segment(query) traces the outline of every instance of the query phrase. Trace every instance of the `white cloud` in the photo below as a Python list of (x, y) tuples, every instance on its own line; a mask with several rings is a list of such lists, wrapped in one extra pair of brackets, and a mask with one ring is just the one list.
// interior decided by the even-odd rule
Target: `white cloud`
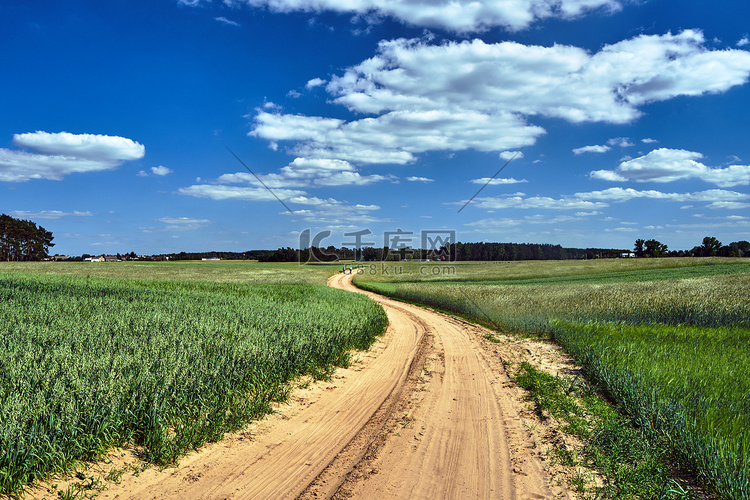
[(38, 131), (33, 133), (14, 134), (13, 141), (14, 145), (32, 149), (39, 153), (52, 156), (62, 156), (103, 162), (133, 160), (142, 158), (145, 154), (145, 147), (139, 143), (123, 137), (91, 134), (51, 133)]
[(516, 227), (522, 224), (522, 220), (513, 219), (507, 218), (487, 218), (476, 221), (464, 224), (464, 225), (472, 227), (479, 227), (486, 230), (492, 229), (503, 228)]
[(737, 48), (738, 47), (742, 47), (747, 45), (750, 44), (750, 39), (746, 36), (742, 38), (736, 43)]
[[(310, 187), (356, 185), (366, 185), (391, 179), (391, 176), (373, 175), (363, 176), (358, 173), (352, 164), (345, 160), (325, 159), (296, 158), (293, 162), (282, 168), (279, 174), (262, 174), (258, 176), (268, 188)], [(219, 183), (244, 183), (262, 187), (262, 185), (254, 175), (244, 172), (232, 174), (224, 174), (217, 179)]]
[(434, 179), (427, 178), (425, 177), (411, 176), (404, 179), (410, 182), (423, 182), (425, 183), (430, 182), (434, 182)]
[[(680, 33), (637, 37), (606, 46), (594, 55), (578, 47), (558, 45), (548, 47), (523, 45), (515, 42), (487, 43), (479, 39), (438, 44), (425, 39), (400, 39), (380, 42), (377, 54), (329, 80), (326, 89), (333, 97), (332, 101), (366, 117), (349, 121), (328, 117), (284, 114), (278, 111), (257, 110), (250, 135), (277, 143), (287, 141), (291, 154), (312, 158), (332, 158), (361, 163), (407, 163), (415, 161), (416, 155), (429, 151), (453, 152), (470, 149), (486, 152), (505, 152), (531, 145), (545, 130), (527, 122), (533, 116), (560, 118), (573, 123), (587, 122), (630, 123), (642, 114), (638, 107), (649, 102), (666, 100), (681, 95), (689, 96), (721, 92), (746, 82), (750, 73), (750, 53), (742, 50), (707, 50), (702, 32), (687, 30)], [(630, 145), (629, 141), (620, 139), (618, 145)]]
[(222, 16), (223, 17), (215, 17), (214, 19), (219, 22), (233, 26), (238, 27), (240, 26), (240, 24), (234, 21), (232, 21)]
[(539, 127), (529, 126), (518, 116), (504, 112), (492, 115), (458, 109), (436, 109), (427, 111), (393, 111), (376, 118), (367, 118), (350, 122), (338, 119), (269, 113), (261, 111), (255, 116), (255, 125), (249, 135), (274, 141), (293, 141), (297, 143), (289, 152), (310, 158), (333, 158), (361, 163), (377, 163), (406, 164), (416, 160), (416, 154), (428, 151), (458, 151), (468, 149), (483, 151), (498, 151), (513, 146), (531, 145), (545, 131)]
[(615, 202), (623, 202), (635, 199), (654, 199), (679, 202), (721, 202), (736, 201), (750, 199), (750, 195), (748, 194), (731, 191), (716, 189), (690, 193), (666, 193), (655, 190), (645, 190), (641, 191), (630, 188), (622, 188), (617, 187), (604, 190), (578, 193), (573, 196), (583, 200), (601, 200)]
[(727, 201), (718, 201), (709, 204), (705, 208), (716, 209), (725, 209), (736, 210), (750, 208), (750, 203), (737, 202)]
[(57, 210), (37, 211), (23, 211), (18, 210), (16, 211), (10, 212), (16, 217), (23, 219), (49, 219), (56, 220), (61, 218), (70, 216), (79, 217), (93, 216), (94, 214), (88, 211), (82, 212), (81, 211), (65, 212)]
[[(151, 175), (161, 176), (165, 176), (173, 172), (172, 170), (166, 167), (159, 165), (161, 166), (155, 167), (151, 167)], [(142, 177), (149, 177), (150, 174), (143, 170), (140, 170), (135, 176)]]
[(156, 220), (166, 224), (188, 224), (186, 225), (195, 224), (206, 224), (212, 222), (207, 219), (200, 219), (185, 217), (163, 217)]
[(607, 144), (611, 146), (628, 147), (630, 147), (634, 145), (627, 137), (615, 137), (617, 138), (612, 138), (607, 141)]
[[(574, 209), (583, 210), (591, 210), (608, 206), (606, 203), (589, 201), (573, 197), (565, 197), (558, 199), (537, 196), (533, 197), (526, 197), (519, 195), (514, 196), (490, 198), (476, 198), (472, 204), (479, 208), (491, 210), (514, 208), (519, 209), (541, 209), (564, 210)], [(465, 200), (460, 204), (462, 205), (467, 202)]]
[(711, 168), (698, 161), (704, 157), (700, 153), (683, 150), (661, 148), (652, 151), (644, 156), (622, 162), (614, 171), (608, 170), (592, 171), (589, 175), (593, 178), (619, 182), (629, 181), (642, 182), (658, 182), (663, 183), (683, 179), (696, 178), (713, 183), (721, 187), (728, 187), (750, 184), (750, 166), (744, 165), (733, 165), (723, 168)]
[[(178, 189), (179, 194), (216, 200), (272, 201), (278, 197), (284, 203), (313, 206), (311, 210), (293, 210), (295, 216), (304, 216), (305, 221), (340, 225), (343, 217), (348, 217), (350, 223), (357, 221), (361, 223), (375, 222), (381, 220), (364, 214), (381, 207), (373, 205), (350, 205), (331, 198), (326, 199), (310, 196), (305, 190), (291, 188), (312, 188), (324, 186), (342, 186), (363, 185), (394, 179), (393, 176), (370, 175), (366, 176), (360, 175), (352, 164), (345, 160), (297, 158), (278, 173), (255, 175), (245, 172), (221, 175), (213, 184), (198, 184)], [(244, 184), (244, 186), (234, 186), (226, 184)]]
[(166, 225), (159, 230), (164, 231), (194, 231), (202, 228), (211, 223), (211, 221), (207, 219), (201, 219), (186, 217), (175, 217), (167, 216), (155, 220)]
[(0, 149), (0, 182), (23, 182), (33, 179), (61, 180), (67, 175), (74, 173), (81, 173), (115, 169), (119, 163), (113, 162), (104, 162), (61, 156), (42, 155), (5, 149)]
[(15, 134), (13, 140), (14, 145), (38, 151), (36, 153), (0, 148), (0, 182), (23, 182), (33, 179), (61, 180), (70, 173), (82, 173), (115, 169), (125, 161), (142, 158), (145, 154), (145, 147), (134, 141), (121, 137), (89, 134), (51, 133), (38, 131), (34, 133)]
[[(260, 201), (272, 201), (276, 199), (273, 194), (264, 188), (203, 184), (179, 188), (177, 192), (180, 194), (216, 200), (237, 200)], [(291, 190), (278, 190), (274, 189), (274, 193), (282, 199), (288, 199), (305, 195), (305, 191)]]
[[(325, 227), (332, 230), (361, 229), (363, 225), (389, 221), (374, 215), (381, 207), (374, 205), (349, 204), (335, 199), (320, 200), (316, 198), (301, 200), (314, 207), (308, 209), (295, 211), (294, 215), (285, 213), (291, 217), (299, 215), (304, 222)], [(368, 235), (363, 239), (374, 238), (374, 235)]]
[(470, 182), (477, 184), (486, 185), (504, 185), (509, 184), (524, 183), (529, 182), (525, 179), (518, 180), (513, 178), (493, 178), (495, 179), (487, 178), (472, 179)]
[[(245, 4), (254, 7), (266, 7), (277, 12), (291, 12), (295, 11), (314, 12), (332, 11), (337, 13), (354, 14), (358, 20), (362, 20), (372, 23), (387, 15), (402, 22), (418, 26), (433, 27), (459, 32), (473, 32), (482, 31), (498, 26), (513, 30), (525, 29), (538, 20), (550, 18), (561, 18), (568, 19), (580, 16), (587, 12), (600, 9), (606, 12), (615, 12), (623, 8), (618, 0), (520, 0), (483, 2), (472, 0), (459, 0), (438, 2), (427, 0), (360, 0), (351, 1), (331, 0), (317, 0), (313, 2), (298, 0), (224, 0), (224, 4), (233, 5)], [(202, 0), (178, 0), (181, 4), (194, 6), (200, 4)]]
[(305, 86), (307, 89), (311, 89), (320, 86), (324, 85), (327, 81), (320, 78), (313, 78), (307, 82)]
[(172, 170), (166, 167), (160, 165), (160, 166), (155, 167), (151, 167), (151, 171), (153, 175), (160, 176), (165, 176), (173, 172)]
[(645, 138), (641, 140), (641, 141), (646, 144), (650, 144), (659, 142), (658, 140), (650, 138)]
[[(688, 193), (666, 193), (655, 190), (645, 190), (641, 191), (629, 188), (611, 188), (606, 190), (578, 193), (556, 199), (548, 197), (536, 196), (528, 197), (523, 193), (516, 193), (505, 197), (483, 198), (477, 198), (472, 202), (472, 206), (490, 211), (504, 209), (516, 209), (579, 210), (572, 216), (577, 218), (601, 214), (599, 209), (607, 207), (612, 203), (618, 203), (641, 199), (661, 200), (671, 202), (702, 202), (707, 203), (704, 208), (734, 210), (742, 210), (750, 207), (750, 194), (717, 189)], [(465, 205), (465, 201), (448, 203), (454, 205)], [(617, 221), (611, 217), (607, 217), (602, 220)], [(619, 222), (623, 225), (630, 225), (635, 224), (628, 222)], [(547, 216), (533, 216), (549, 220)], [(531, 218), (527, 217), (525, 222), (531, 222)]]
[(608, 152), (611, 148), (606, 145), (588, 145), (590, 146), (585, 146), (578, 148), (573, 149), (572, 151), (575, 155), (579, 155), (585, 153), (604, 153)]
[(525, 156), (524, 155), (521, 151), (504, 151), (499, 154), (499, 158), (504, 160), (509, 161), (512, 159), (521, 159)]

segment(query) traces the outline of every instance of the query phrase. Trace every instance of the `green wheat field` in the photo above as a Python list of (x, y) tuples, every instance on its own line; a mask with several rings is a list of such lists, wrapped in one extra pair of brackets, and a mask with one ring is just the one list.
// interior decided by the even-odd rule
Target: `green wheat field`
[(384, 274), (378, 266), (366, 268), (355, 279), (361, 288), (462, 315), (491, 327), (507, 331), (548, 336), (564, 347), (631, 417), (644, 432), (667, 438), (683, 461), (706, 484), (728, 499), (750, 499), (750, 262), (746, 259), (707, 258), (627, 259), (592, 261), (516, 262), (431, 264), (427, 263), (391, 263)]
[(286, 399), (290, 381), (303, 375), (327, 378), (335, 366), (347, 366), (351, 349), (367, 349), (388, 323), (383, 309), (365, 297), (325, 287), (326, 278), (335, 272), (333, 267), (270, 266), (242, 263), (70, 263), (1, 263), (0, 268), (0, 492), (20, 496), (24, 486), (35, 479), (67, 469), (77, 461), (97, 459), (106, 449), (123, 444), (140, 447), (142, 458), (157, 464), (171, 464), (182, 454), (270, 412), (270, 403)]
[[(346, 366), (352, 349), (366, 349), (384, 330), (388, 320), (380, 307), (365, 297), (325, 287), (325, 282), (341, 265), (305, 266), (224, 261), (216, 262), (0, 263), (0, 493), (19, 496), (31, 481), (68, 469), (79, 461), (94, 460), (112, 446), (135, 446), (146, 460), (158, 464), (173, 463), (182, 454), (266, 414), (274, 401), (284, 401), (294, 380), (303, 375), (326, 378), (336, 366)], [(359, 287), (462, 315), (504, 332), (550, 337), (562, 345), (630, 416), (642, 431), (668, 439), (683, 461), (722, 498), (750, 499), (750, 383), (746, 373), (750, 362), (750, 263), (745, 259), (718, 258), (585, 260), (581, 261), (470, 263), (380, 263), (364, 266), (354, 278)]]

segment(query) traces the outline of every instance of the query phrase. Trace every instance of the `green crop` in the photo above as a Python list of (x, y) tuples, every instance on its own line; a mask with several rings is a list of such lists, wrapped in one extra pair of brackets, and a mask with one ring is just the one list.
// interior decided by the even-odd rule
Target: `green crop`
[(383, 330), (388, 321), (381, 307), (362, 296), (320, 286), (300, 284), (255, 285), (89, 278), (6, 273), (0, 275), (0, 492), (17, 496), (27, 482), (66, 468), (76, 461), (94, 459), (111, 446), (129, 443), (140, 447), (143, 457), (158, 464), (174, 462), (180, 454), (223, 435), (270, 411), (270, 403), (286, 398), (289, 381), (305, 373), (325, 377), (334, 366), (347, 365), (349, 349), (366, 349)]
[(549, 336), (571, 353), (594, 381), (598, 382), (632, 417), (643, 433), (667, 442), (681, 462), (722, 497), (741, 500), (750, 500), (750, 383), (746, 373), (750, 363), (750, 265), (746, 259), (713, 259), (629, 259), (581, 262), (487, 263), (456, 263), (452, 274), (430, 272), (430, 263), (404, 264), (400, 274), (364, 274), (357, 277), (356, 283), (367, 290), (457, 313), (499, 329)]

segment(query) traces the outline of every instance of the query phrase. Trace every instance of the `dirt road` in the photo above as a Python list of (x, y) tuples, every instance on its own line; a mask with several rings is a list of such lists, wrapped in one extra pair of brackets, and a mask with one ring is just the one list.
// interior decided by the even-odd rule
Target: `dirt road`
[[(368, 352), (360, 354), (351, 368), (339, 370), (332, 381), (296, 390), (293, 405), (280, 407), (278, 414), (251, 426), (245, 433), (232, 436), (181, 459), (179, 466), (162, 470), (153, 467), (123, 477), (119, 484), (110, 483), (96, 498), (114, 499), (217, 498), (248, 499), (295, 498), (402, 498), (407, 499), (474, 498), (520, 499), (568, 498), (564, 487), (554, 485), (545, 471), (544, 451), (532, 440), (527, 411), (516, 387), (509, 381), (502, 364), (503, 348), (483, 341), (481, 328), (451, 317), (368, 293), (385, 308), (391, 323), (386, 333)], [(363, 294), (351, 284), (351, 276), (340, 274), (330, 279), (328, 285)], [(114, 457), (116, 467), (128, 458)], [(43, 490), (32, 495), (41, 498)]]

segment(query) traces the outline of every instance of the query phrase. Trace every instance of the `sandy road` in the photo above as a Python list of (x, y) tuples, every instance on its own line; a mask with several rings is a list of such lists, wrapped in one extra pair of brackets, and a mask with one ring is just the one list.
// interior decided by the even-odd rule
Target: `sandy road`
[[(462, 498), (533, 499), (566, 496), (562, 489), (551, 487), (538, 456), (531, 451), (521, 416), (523, 409), (516, 396), (506, 390), (509, 380), (496, 363), (489, 363), (485, 352), (477, 341), (477, 327), (451, 317), (368, 293), (370, 297), (382, 304), (389, 315), (402, 315), (417, 327), (429, 342), (427, 358), (417, 392), (406, 406), (404, 416), (394, 415), (397, 431), (392, 431), (374, 458), (369, 459), (363, 475), (357, 475), (342, 487), (343, 493), (359, 498)], [(357, 292), (349, 276), (338, 275), (330, 285)]]
[[(481, 328), (433, 311), (366, 293), (384, 306), (391, 323), (385, 335), (349, 369), (338, 370), (334, 380), (299, 393), (291, 407), (281, 408), (281, 413), (252, 426), (247, 432), (228, 437), (182, 459), (176, 468), (151, 468), (111, 485), (96, 498), (126, 499), (205, 498), (259, 499), (284, 498), (393, 498), (416, 499), (461, 498), (533, 499), (568, 497), (563, 488), (552, 485), (542, 466), (542, 454), (536, 450), (522, 421), (525, 408), (505, 374), (498, 352), (491, 353), (481, 344)], [(340, 274), (330, 279), (328, 285), (363, 294), (351, 284), (351, 276)], [(44, 497), (43, 490), (31, 497)]]

